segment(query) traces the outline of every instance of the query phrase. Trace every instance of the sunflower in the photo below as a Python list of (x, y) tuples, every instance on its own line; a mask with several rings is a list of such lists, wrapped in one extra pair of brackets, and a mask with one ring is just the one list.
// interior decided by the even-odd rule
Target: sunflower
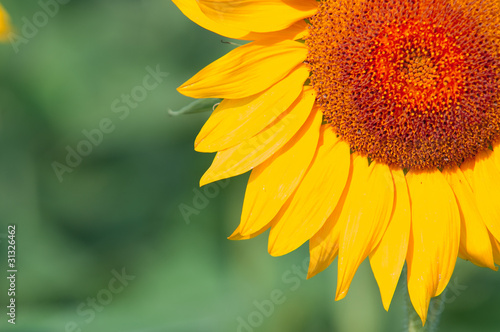
[(8, 39), (8, 35), (11, 31), (9, 21), (9, 17), (7, 13), (0, 3), (0, 42), (4, 42)]
[(268, 252), (274, 256), (287, 254), (309, 241), (310, 259), (308, 277), (312, 277), (338, 259), (337, 300), (345, 297), (357, 268), (368, 257), (379, 288), (384, 308), (388, 309), (405, 262), (409, 295), (414, 308), (425, 324), (430, 299), (440, 294), (448, 284), (458, 257), (495, 270), (500, 261), (500, 51), (500, 2), (496, 0), (272, 0), (172, 0), (185, 15), (199, 25), (223, 36), (249, 41), (201, 70), (178, 89), (184, 95), (196, 98), (223, 98), (196, 138), (195, 149), (201, 152), (217, 152), (212, 165), (201, 179), (201, 185), (251, 171), (246, 191), (240, 224), (229, 239), (249, 239), (270, 229)]

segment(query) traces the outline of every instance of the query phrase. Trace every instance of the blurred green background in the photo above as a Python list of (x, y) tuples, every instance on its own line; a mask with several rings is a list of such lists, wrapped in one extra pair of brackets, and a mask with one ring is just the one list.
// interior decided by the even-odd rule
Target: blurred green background
[[(180, 108), (192, 100), (178, 94), (175, 89), (201, 68), (233, 48), (220, 40), (226, 39), (204, 30), (184, 17), (172, 3), (166, 0), (73, 0), (57, 8), (45, 5), (54, 1), (2, 0), (17, 30), (17, 37), (13, 43), (0, 45), (0, 229), (0, 331), (107, 331), (199, 331), (203, 332), (304, 331), (401, 331), (405, 321), (404, 292), (399, 286), (389, 313), (384, 311), (376, 284), (366, 261), (359, 270), (346, 299), (334, 303), (336, 272), (335, 265), (311, 280), (304, 280), (307, 245), (286, 257), (273, 258), (267, 254), (267, 236), (263, 235), (250, 241), (233, 242), (225, 239), (238, 225), (247, 175), (199, 190), (198, 181), (214, 156), (193, 152), (194, 138), (209, 114), (170, 117), (167, 110)], [(442, 319), (441, 331), (500, 331), (500, 274), (460, 261), (453, 276)], [(7, 227), (10, 223), (17, 225), (17, 314), (15, 327), (7, 322)], [(71, 159), (74, 167), (67, 166), (67, 152), (79, 149), (85, 152), (81, 160)], [(157, 70), (163, 73), (153, 79), (147, 75)], [(89, 144), (84, 132), (90, 133), (95, 143)], [(191, 214), (187, 217), (180, 212), (187, 207)], [(104, 120), (105, 132), (97, 133)], [(128, 275), (122, 282), (115, 275)], [(136, 101), (125, 101), (132, 93)]]

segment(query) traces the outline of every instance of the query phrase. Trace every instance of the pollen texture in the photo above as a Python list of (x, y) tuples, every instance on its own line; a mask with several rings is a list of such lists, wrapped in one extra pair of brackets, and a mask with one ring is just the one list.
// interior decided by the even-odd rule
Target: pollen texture
[(310, 21), (310, 35), (306, 41), (309, 52), (307, 61), (311, 71), (311, 82), (317, 92), (317, 101), (323, 110), (325, 119), (342, 139), (348, 142), (353, 150), (372, 159), (393, 166), (410, 169), (427, 169), (461, 163), (466, 159), (472, 158), (500, 137), (500, 0), (470, 1), (456, 0), (325, 0), (320, 3), (318, 12)]

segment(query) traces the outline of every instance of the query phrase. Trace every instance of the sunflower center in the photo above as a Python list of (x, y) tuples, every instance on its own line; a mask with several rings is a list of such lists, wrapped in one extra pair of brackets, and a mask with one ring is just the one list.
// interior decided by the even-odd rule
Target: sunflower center
[(436, 85), (436, 80), (435, 80), (437, 72), (436, 67), (431, 58), (425, 54), (427, 52), (419, 53), (421, 52), (409, 51), (407, 59), (404, 60), (399, 72), (405, 82), (415, 90), (424, 88), (435, 87)]
[(320, 3), (318, 12), (310, 21), (310, 36), (306, 41), (309, 51), (307, 62), (311, 70), (311, 81), (318, 94), (318, 102), (322, 107), (325, 119), (330, 123), (334, 131), (350, 144), (352, 149), (377, 161), (404, 168), (427, 169), (461, 163), (486, 148), (500, 136), (500, 22), (500, 1), (486, 0), (476, 4), (461, 0), (325, 0)]

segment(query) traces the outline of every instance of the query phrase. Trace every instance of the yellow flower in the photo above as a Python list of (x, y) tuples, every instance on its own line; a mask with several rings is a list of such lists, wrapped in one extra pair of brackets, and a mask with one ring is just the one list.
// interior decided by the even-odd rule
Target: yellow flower
[(8, 39), (8, 35), (11, 31), (10, 24), (10, 20), (8, 15), (4, 8), (0, 5), (0, 41), (5, 41)]
[(252, 171), (247, 187), (240, 225), (229, 239), (249, 239), (269, 229), (269, 253), (274, 256), (286, 255), (309, 240), (310, 255), (309, 278), (323, 270), (338, 256), (337, 300), (344, 298), (359, 264), (368, 257), (380, 290), (384, 307), (388, 309), (405, 261), (408, 268), (407, 282), (411, 301), (425, 323), (430, 298), (439, 295), (449, 282), (458, 256), (479, 265), (496, 270), (495, 263), (500, 263), (500, 66), (500, 2), (493, 0), (473, 2), (466, 0), (247, 0), (173, 0), (185, 15), (202, 27), (227, 37), (253, 41), (235, 49), (202, 70), (178, 89), (182, 94), (196, 98), (224, 98), (202, 129), (195, 142), (197, 152), (217, 152), (212, 165), (201, 179), (201, 185)]

